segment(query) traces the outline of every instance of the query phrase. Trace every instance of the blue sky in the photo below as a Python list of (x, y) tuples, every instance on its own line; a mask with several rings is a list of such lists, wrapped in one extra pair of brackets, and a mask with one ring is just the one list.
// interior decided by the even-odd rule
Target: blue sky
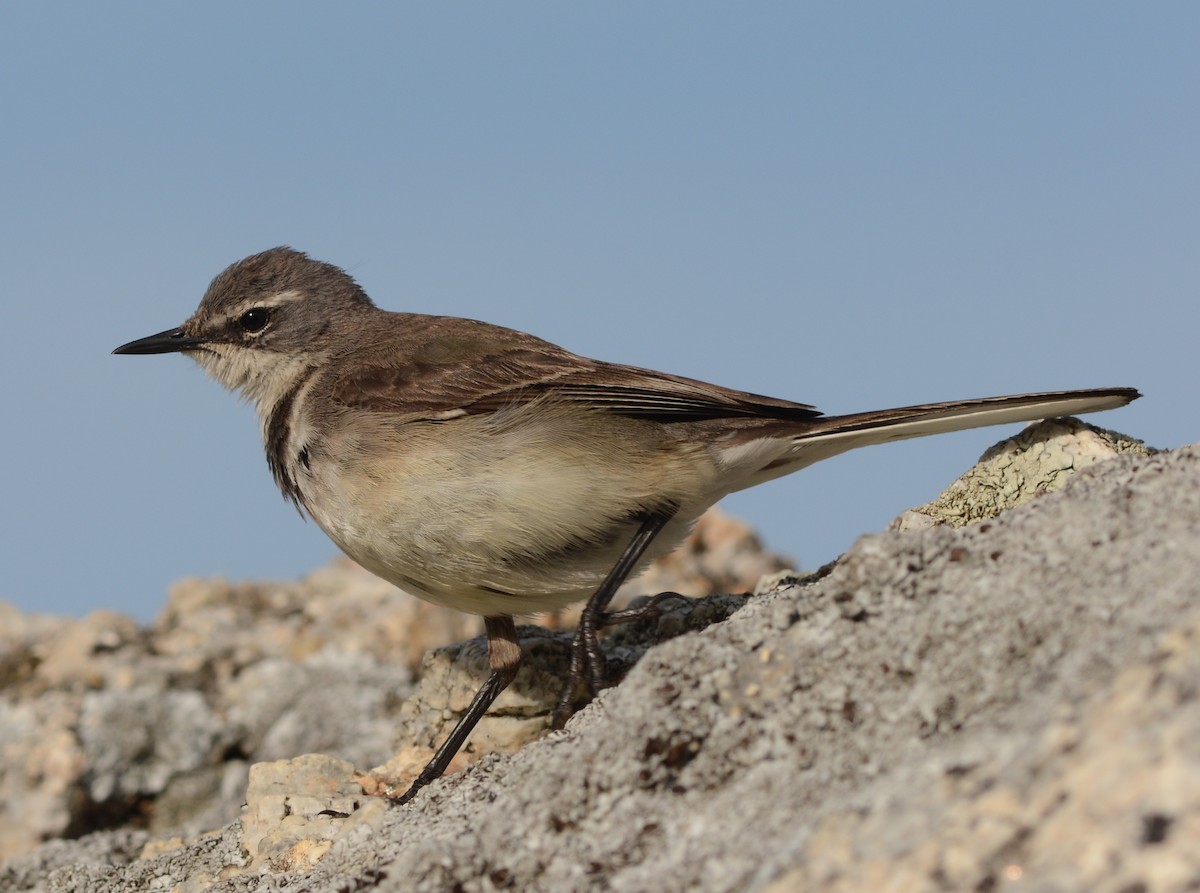
[[(666, 370), (844, 412), (944, 399), (1085, 386), (1137, 385), (1145, 399), (1095, 420), (1168, 448), (1200, 438), (1196, 391), (1200, 218), (1200, 6), (1186, 3), (531, 4), (45, 3), (0, 6), (0, 320), (6, 405), (0, 452), (4, 497), (0, 597), (27, 609), (79, 614), (111, 607), (148, 619), (161, 607), (169, 581), (188, 575), (293, 579), (331, 557), (336, 549), (280, 499), (266, 469), (253, 413), (181, 357), (110, 357), (113, 346), (182, 322), (221, 268), (251, 252), (286, 243), (349, 269), (382, 307), (481, 318), (533, 332), (585, 355)], [(727, 500), (726, 508), (759, 526), (771, 546), (814, 568), (947, 483), (1012, 428), (972, 432), (859, 451)]]

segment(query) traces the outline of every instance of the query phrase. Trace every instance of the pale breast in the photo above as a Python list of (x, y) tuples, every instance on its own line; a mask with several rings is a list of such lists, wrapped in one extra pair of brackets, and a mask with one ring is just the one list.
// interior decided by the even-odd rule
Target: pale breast
[(625, 419), (616, 424), (602, 414), (543, 407), (439, 422), (400, 423), (387, 415), (364, 413), (348, 416), (319, 444), (310, 444), (308, 473), (301, 483), (305, 504), (318, 524), (350, 556), (376, 574), (426, 599), (476, 613), (526, 613), (549, 610), (586, 597), (613, 567), (646, 513), (678, 505), (679, 516), (655, 541), (645, 560), (674, 548), (699, 513), (715, 498), (716, 465), (706, 448), (668, 443), (655, 425)]

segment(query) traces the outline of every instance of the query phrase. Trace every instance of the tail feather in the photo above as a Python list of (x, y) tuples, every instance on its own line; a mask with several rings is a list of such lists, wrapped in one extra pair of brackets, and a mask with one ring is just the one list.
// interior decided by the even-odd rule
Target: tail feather
[(821, 460), (858, 447), (979, 427), (1022, 422), (1113, 409), (1128, 404), (1142, 395), (1133, 388), (1105, 388), (1028, 394), (926, 404), (813, 419), (805, 423), (802, 429), (790, 433), (790, 446), (783, 455), (778, 455), (748, 482), (747, 486), (793, 472)]

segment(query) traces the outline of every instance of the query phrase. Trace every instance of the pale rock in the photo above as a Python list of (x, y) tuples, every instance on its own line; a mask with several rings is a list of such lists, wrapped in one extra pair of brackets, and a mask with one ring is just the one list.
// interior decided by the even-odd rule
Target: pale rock
[(310, 754), (286, 760), (255, 764), (251, 769), (241, 824), (242, 845), (250, 860), (247, 871), (265, 867), (273, 872), (305, 871), (311, 868), (326, 854), (337, 839), (359, 825), (379, 826), (386, 807), (382, 799), (366, 797), (351, 763), (317, 754)]
[[(430, 786), (403, 808), (381, 800), (387, 782), (326, 755), (267, 765), (251, 785), (244, 821), (155, 849), (144, 832), (120, 829), (43, 845), (0, 866), (0, 890), (11, 891), (238, 893), (269, 889), (411, 891), (524, 889), (552, 891), (1017, 890), (1182, 893), (1200, 886), (1200, 689), (1200, 447), (1147, 456), (1128, 455), (1091, 466), (1068, 486), (980, 524), (865, 537), (836, 563), (750, 598), (715, 596), (668, 606), (660, 615), (609, 631), (603, 644), (621, 681), (574, 717), (565, 730), (525, 743), (513, 754), (493, 752)], [(219, 720), (231, 706), (231, 681), (265, 660), (311, 661), (328, 652), (377, 656), (388, 636), (356, 638), (330, 618), (350, 617), (305, 589), (253, 584), (250, 613), (229, 602), (237, 586), (196, 600), (230, 647), (183, 670), (161, 651), (145, 656), (150, 673), (176, 666), (172, 680), (192, 680)], [(434, 741), (487, 670), (484, 643), (475, 640), (444, 651), (402, 724), (420, 742)], [(531, 674), (492, 719), (537, 721), (552, 690), (536, 677), (560, 659), (566, 638), (524, 631)], [(13, 636), (6, 749), (24, 759), (39, 721), (72, 710), (67, 692), (52, 713), (10, 711), (17, 695), (32, 690), (27, 639)], [(214, 750), (240, 761), (238, 734), (222, 731)], [(138, 643), (92, 656), (126, 666)], [(406, 745), (409, 767), (429, 757), (426, 744)], [(276, 631), (257, 641), (240, 627), (251, 620)], [(186, 621), (182, 613), (160, 633), (170, 640)], [(153, 690), (146, 676), (123, 692)]]
[(1042, 494), (1060, 489), (1074, 473), (1119, 455), (1149, 455), (1152, 451), (1141, 441), (1070, 418), (1060, 418), (1031, 423), (1018, 434), (988, 449), (974, 466), (947, 487), (937, 499), (901, 514), (887, 529), (902, 531), (924, 529), (939, 523), (960, 526), (993, 518), (1002, 511), (1022, 505)]

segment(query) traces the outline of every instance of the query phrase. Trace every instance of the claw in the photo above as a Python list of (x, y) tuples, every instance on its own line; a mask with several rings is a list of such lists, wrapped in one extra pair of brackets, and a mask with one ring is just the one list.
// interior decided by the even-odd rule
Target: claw
[(684, 602), (689, 598), (678, 593), (669, 591), (657, 594), (638, 607), (607, 613), (601, 619), (600, 628), (606, 628), (648, 618), (656, 618), (663, 613), (666, 604), (677, 601)]
[(571, 646), (571, 660), (568, 672), (552, 715), (551, 728), (557, 730), (563, 728), (573, 713), (573, 705), (580, 681), (586, 681), (593, 697), (608, 686), (607, 661), (599, 645), (597, 630), (660, 615), (670, 602), (687, 601), (687, 597), (675, 592), (662, 592), (636, 608), (602, 614), (594, 621), (586, 611), (582, 618)]

